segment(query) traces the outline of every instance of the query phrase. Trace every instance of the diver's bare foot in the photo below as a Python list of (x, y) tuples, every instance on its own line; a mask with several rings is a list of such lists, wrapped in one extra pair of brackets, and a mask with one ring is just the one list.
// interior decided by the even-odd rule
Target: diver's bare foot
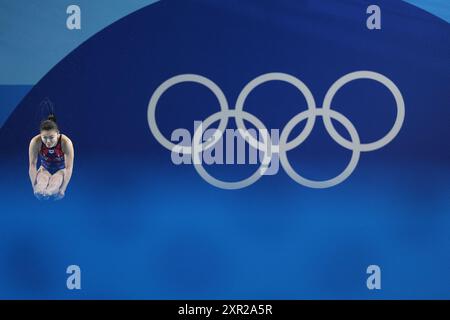
[(48, 198), (48, 196), (43, 193), (39, 192), (34, 192), (35, 197), (39, 200), (47, 200)]
[(55, 200), (60, 200), (64, 198), (65, 194), (65, 193), (60, 191), (60, 192), (57, 193), (54, 197)]

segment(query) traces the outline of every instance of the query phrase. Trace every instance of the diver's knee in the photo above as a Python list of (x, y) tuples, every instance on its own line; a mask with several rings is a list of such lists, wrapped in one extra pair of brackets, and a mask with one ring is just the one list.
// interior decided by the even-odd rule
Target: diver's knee
[(46, 182), (42, 181), (37, 181), (37, 182), (34, 187), (35, 194), (36, 193), (42, 193), (44, 191), (48, 184)]
[(44, 172), (42, 172), (38, 174), (36, 179), (37, 183), (42, 184), (48, 183), (50, 179), (50, 176)]

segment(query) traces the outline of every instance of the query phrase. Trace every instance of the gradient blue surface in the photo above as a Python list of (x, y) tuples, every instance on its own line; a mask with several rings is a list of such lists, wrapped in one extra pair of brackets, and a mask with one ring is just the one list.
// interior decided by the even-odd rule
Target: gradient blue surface
[[(285, 1), (269, 1), (163, 1), (140, 10), (100, 32), (60, 62), (28, 94), (1, 129), (2, 167), (7, 168), (1, 183), (0, 298), (187, 298), (304, 298), (450, 298), (450, 236), (450, 190), (449, 117), (449, 24), (402, 2), (379, 1), (383, 9), (383, 29), (374, 33), (365, 28), (365, 1)], [(208, 76), (223, 89), (231, 105), (246, 82), (265, 72), (287, 72), (302, 79), (310, 88), (319, 106), (330, 85), (342, 75), (360, 69), (379, 71), (394, 81), (403, 93), (406, 105), (406, 119), (400, 134), (385, 148), (363, 155), (353, 175), (339, 186), (324, 190), (305, 189), (283, 174), (264, 177), (246, 190), (226, 191), (207, 185), (190, 166), (174, 166), (170, 160), (170, 153), (158, 144), (148, 129), (146, 114), (149, 98), (158, 85), (173, 75), (190, 72)], [(76, 150), (75, 172), (65, 199), (59, 202), (40, 202), (33, 198), (27, 175), (27, 145), (41, 118), (39, 102), (47, 96), (55, 102), (61, 128), (74, 142)], [(365, 80), (345, 86), (336, 98), (334, 107), (352, 120), (364, 143), (383, 135), (393, 123), (395, 106), (391, 95), (380, 85)], [(179, 127), (193, 128), (193, 120), (202, 120), (219, 108), (212, 95), (202, 87), (187, 83), (173, 88), (162, 99), (156, 116), (165, 135)], [(333, 142), (319, 122), (308, 141), (289, 155), (298, 170), (313, 178), (329, 178), (345, 166), (350, 153)], [(257, 89), (249, 98), (246, 109), (259, 117), (270, 128), (279, 128), (305, 107), (304, 99), (291, 87), (272, 82)], [(74, 263), (82, 268), (82, 290), (76, 293), (65, 288), (65, 267)], [(382, 290), (376, 293), (366, 289), (366, 268), (371, 263), (382, 267)], [(231, 179), (245, 176), (253, 166), (208, 167), (213, 174)]]

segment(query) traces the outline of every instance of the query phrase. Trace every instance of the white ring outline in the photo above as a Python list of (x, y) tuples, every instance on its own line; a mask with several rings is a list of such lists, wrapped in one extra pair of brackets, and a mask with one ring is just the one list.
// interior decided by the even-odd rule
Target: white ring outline
[[(187, 154), (192, 154), (192, 146), (184, 146), (176, 145), (162, 135), (157, 125), (155, 113), (157, 104), (163, 93), (171, 87), (177, 84), (185, 82), (193, 82), (201, 84), (211, 90), (216, 97), (219, 103), (221, 111), (225, 111), (229, 110), (227, 100), (223, 92), (219, 87), (219, 86), (209, 79), (205, 77), (195, 74), (182, 74), (170, 78), (161, 84), (154, 92), (149, 102), (147, 112), (147, 118), (150, 129), (157, 141), (164, 147), (173, 152)], [(221, 136), (217, 136), (226, 129), (228, 122), (228, 118), (220, 119), (218, 130), (214, 134), (215, 141), (219, 140)], [(207, 146), (211, 147), (212, 145)]]
[(352, 156), (347, 166), (340, 174), (333, 178), (321, 181), (307, 179), (298, 174), (292, 167), (287, 157), (286, 149), (280, 148), (280, 162), (283, 168), (288, 175), (290, 177), (299, 184), (312, 188), (328, 188), (336, 185), (347, 179), (355, 169), (358, 163), (360, 155), (360, 141), (358, 133), (352, 123), (343, 115), (335, 110), (319, 108), (312, 111), (310, 110), (303, 111), (292, 118), (285, 127), (280, 137), (280, 146), (286, 142), (290, 133), (295, 126), (306, 118), (310, 117), (309, 113), (313, 112), (315, 116), (324, 116), (324, 114), (329, 113), (328, 116), (337, 120), (344, 126), (349, 133), (353, 141)]
[[(405, 104), (401, 93), (397, 86), (388, 78), (379, 73), (371, 71), (356, 71), (343, 76), (333, 83), (327, 92), (324, 99), (322, 108), (325, 110), (330, 110), (332, 100), (339, 89), (346, 84), (352, 81), (362, 79), (367, 79), (374, 80), (381, 83), (390, 90), (396, 101), (397, 113), (395, 122), (393, 126), (385, 136), (371, 143), (361, 143), (361, 149), (359, 150), (366, 152), (376, 150), (383, 147), (393, 140), (402, 127), (405, 115)], [(351, 150), (352, 146), (352, 143), (340, 135), (335, 128), (327, 113), (325, 111), (323, 118), (325, 127), (334, 140), (343, 147)]]

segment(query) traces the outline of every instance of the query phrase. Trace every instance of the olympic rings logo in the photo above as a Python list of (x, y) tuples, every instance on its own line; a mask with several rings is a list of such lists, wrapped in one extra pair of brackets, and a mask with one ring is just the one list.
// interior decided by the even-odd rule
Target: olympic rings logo
[[(328, 188), (339, 184), (348, 178), (356, 168), (361, 152), (368, 152), (382, 148), (394, 139), (402, 127), (405, 115), (405, 105), (401, 92), (392, 81), (382, 74), (370, 71), (356, 71), (343, 76), (333, 83), (325, 95), (321, 108), (317, 107), (313, 95), (307, 86), (300, 79), (285, 73), (268, 73), (257, 77), (248, 83), (239, 94), (234, 109), (230, 109), (226, 97), (220, 88), (211, 80), (200, 75), (192, 74), (184, 74), (175, 76), (165, 81), (155, 90), (148, 104), (147, 117), (151, 132), (159, 143), (169, 150), (191, 155), (196, 170), (203, 179), (212, 185), (225, 189), (238, 189), (246, 187), (254, 183), (263, 176), (272, 157), (272, 153), (278, 153), (282, 167), (293, 180), (304, 186), (312, 188)], [(262, 143), (251, 135), (245, 134), (244, 139), (254, 148), (263, 151), (264, 155), (259, 169), (249, 177), (240, 181), (232, 182), (227, 182), (217, 179), (209, 174), (202, 165), (199, 155), (205, 150), (215, 145), (207, 141), (201, 142), (203, 132), (202, 127), (206, 129), (215, 122), (219, 121), (218, 129), (214, 132), (213, 141), (217, 141), (221, 138), (230, 118), (234, 118), (240, 135), (248, 131), (245, 125), (244, 120), (249, 122), (262, 132), (268, 133), (266, 127), (256, 116), (244, 111), (245, 102), (251, 91), (260, 85), (270, 81), (282, 81), (292, 85), (305, 97), (307, 104), (307, 110), (300, 112), (287, 122), (281, 133), (278, 145), (273, 145), (269, 135), (264, 133)], [(393, 94), (396, 104), (397, 112), (394, 124), (388, 133), (378, 140), (368, 143), (361, 142), (357, 131), (353, 125), (343, 114), (331, 109), (333, 99), (338, 90), (350, 82), (359, 79), (370, 79), (381, 83)], [(192, 82), (200, 84), (208, 88), (216, 97), (220, 107), (220, 111), (213, 114), (202, 122), (202, 126), (196, 129), (191, 146), (184, 146), (176, 145), (163, 136), (157, 125), (155, 114), (157, 104), (164, 92), (173, 86), (185, 82)], [(321, 117), (328, 133), (334, 141), (343, 147), (353, 152), (351, 158), (345, 169), (337, 176), (328, 180), (317, 181), (308, 179), (302, 176), (293, 169), (287, 157), (287, 152), (297, 147), (305, 141), (312, 131), (317, 117)], [(332, 123), (332, 119), (340, 122), (349, 133), (351, 140), (348, 140), (339, 134)], [(294, 127), (306, 119), (306, 125), (300, 134), (292, 140), (287, 140)]]

